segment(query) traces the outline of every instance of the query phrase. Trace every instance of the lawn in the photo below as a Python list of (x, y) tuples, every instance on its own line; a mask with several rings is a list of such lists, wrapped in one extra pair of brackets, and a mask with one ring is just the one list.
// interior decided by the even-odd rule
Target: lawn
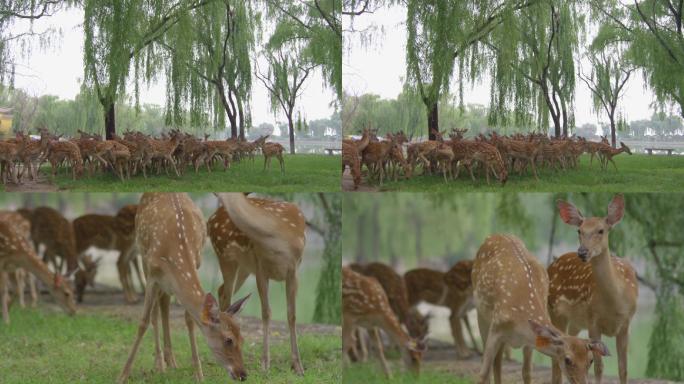
[[(210, 173), (203, 166), (197, 175), (189, 167), (181, 177), (161, 175), (148, 175), (146, 180), (141, 173), (123, 182), (110, 173), (105, 174), (99, 173), (90, 178), (87, 174), (74, 182), (69, 174), (60, 173), (54, 180), (59, 189), (100, 192), (187, 191), (197, 192), (204, 191), (296, 192), (301, 191), (331, 192), (339, 190), (340, 167), (341, 156), (311, 155), (284, 155), (285, 173), (281, 173), (276, 159), (272, 161), (270, 170), (263, 171), (263, 156), (257, 156), (254, 162), (247, 160), (232, 165), (230, 169), (224, 172), (222, 166), (213, 166), (214, 171)], [(50, 170), (49, 166), (43, 168), (43, 172), (49, 175)]]
[[(11, 326), (0, 325), (0, 380), (3, 384), (58, 383), (113, 383), (118, 376), (128, 355), (137, 327), (135, 323), (101, 315), (80, 315), (69, 317), (59, 312), (39, 309), (21, 309), (13, 307), (11, 313)], [(250, 383), (337, 383), (341, 381), (340, 338), (335, 335), (300, 334), (299, 345), (306, 372), (303, 378), (298, 377), (290, 371), (289, 342), (271, 343), (271, 367), (268, 373), (261, 372), (259, 365), (262, 343), (246, 341), (243, 347), (243, 354)], [(179, 369), (168, 369), (163, 375), (154, 370), (153, 343), (151, 327), (143, 340), (133, 367), (129, 383), (194, 383), (189, 344), (185, 329), (175, 329), (171, 335)], [(205, 377), (204, 383), (224, 383), (229, 381), (227, 373), (215, 363), (203, 337), (198, 331), (198, 344)]]
[(360, 383), (367, 384), (379, 383), (396, 384), (428, 384), (439, 383), (466, 384), (470, 382), (449, 373), (438, 371), (430, 371), (423, 369), (418, 377), (406, 371), (399, 371), (399, 364), (391, 364), (392, 368), (392, 379), (387, 379), (384, 374), (377, 359), (374, 355), (368, 363), (355, 363), (343, 371), (343, 375), (342, 384), (356, 384)]
[(566, 192), (566, 191), (579, 192), (619, 191), (624, 192), (665, 192), (680, 191), (684, 189), (684, 156), (663, 156), (635, 155), (630, 156), (622, 154), (614, 158), (618, 168), (617, 173), (612, 165), (607, 171), (602, 171), (598, 161), (594, 160), (593, 164), (589, 166), (589, 156), (585, 155), (581, 158), (579, 168), (570, 170), (554, 172), (549, 169), (541, 169), (537, 182), (530, 172), (521, 176), (516, 173), (509, 174), (508, 183), (503, 187), (495, 180), (488, 186), (484, 178), (476, 176), (476, 182), (471, 181), (467, 172), (461, 173), (458, 179), (445, 183), (441, 175), (421, 175), (422, 169), (417, 170), (418, 175), (408, 180), (400, 180), (396, 182), (385, 182), (380, 189), (390, 191), (409, 191), (413, 192), (424, 191), (436, 192), (453, 191), (497, 191)]

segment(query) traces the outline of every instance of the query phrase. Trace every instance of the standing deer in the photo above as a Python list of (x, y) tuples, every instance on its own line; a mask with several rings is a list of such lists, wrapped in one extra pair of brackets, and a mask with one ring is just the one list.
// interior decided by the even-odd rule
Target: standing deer
[[(592, 340), (600, 340), (602, 335), (616, 336), (619, 376), (621, 384), (627, 384), (627, 351), (630, 322), (636, 310), (638, 287), (635, 271), (628, 261), (611, 255), (608, 238), (609, 231), (622, 220), (624, 209), (624, 199), (622, 195), (616, 195), (609, 204), (607, 216), (584, 218), (578, 209), (569, 203), (559, 200), (557, 204), (561, 218), (567, 224), (578, 227), (580, 245), (577, 252), (566, 253), (553, 262), (548, 269), (550, 280), (549, 309), (554, 325), (563, 330), (568, 329), (572, 335), (583, 329), (587, 329)], [(597, 383), (601, 382), (603, 366), (601, 356), (597, 355), (594, 369)], [(553, 383), (561, 383), (561, 377), (557, 361), (554, 361)]]
[(488, 237), (480, 247), (474, 260), (472, 276), (480, 331), (485, 347), (478, 383), (488, 383), (491, 370), (494, 368), (495, 383), (501, 383), (501, 369), (503, 350), (506, 345), (516, 348), (522, 347), (524, 358), (522, 372), (523, 382), (527, 384), (531, 382), (531, 360), (533, 348), (542, 353), (560, 362), (560, 367), (571, 383), (585, 384), (587, 380), (589, 367), (592, 363), (592, 352), (597, 355), (608, 355), (607, 347), (600, 341), (592, 341), (567, 335), (552, 325), (547, 310), (547, 303), (549, 287), (546, 271), (520, 240), (512, 235), (495, 234)]
[(460, 321), (464, 321), (474, 349), (479, 352), (470, 324), (467, 313), (474, 307), (471, 275), (472, 267), (472, 260), (463, 260), (458, 262), (446, 273), (425, 268), (419, 268), (405, 272), (404, 279), (407, 288), (409, 304), (414, 307), (422, 301), (435, 305), (450, 308), (449, 322), (458, 358), (467, 358), (472, 354), (466, 343)]
[[(141, 199), (135, 221), (136, 239), (148, 274), (143, 313), (134, 344), (118, 382), (123, 383), (127, 381), (138, 348), (152, 317), (155, 342), (155, 361), (157, 369), (163, 372), (167, 364), (175, 369), (176, 365), (171, 346), (169, 320), (170, 295), (175, 295), (185, 310), (185, 319), (188, 330), (196, 378), (202, 381), (203, 375), (194, 334), (194, 324), (198, 325), (218, 363), (228, 372), (231, 378), (243, 381), (248, 377), (243, 364), (242, 349), (243, 340), (236, 316), (243, 308), (249, 296), (237, 301), (225, 311), (220, 311), (213, 294), (203, 292), (197, 272), (201, 262), (201, 253), (206, 236), (202, 214), (186, 194), (158, 193), (145, 193)], [(157, 317), (161, 313), (164, 343), (163, 358), (160, 346)]]
[(268, 293), (269, 280), (285, 281), (288, 323), (290, 336), (292, 366), (297, 375), (303, 375), (303, 369), (297, 343), (296, 328), (296, 308), (295, 304), (298, 285), (298, 276), (297, 272), (305, 245), (306, 222), (298, 206), (290, 203), (247, 197), (241, 193), (219, 193), (217, 195), (222, 204), (206, 223), (212, 245), (218, 258), (224, 280), (221, 299), (221, 308), (225, 307), (250, 274), (255, 274), (262, 312), (263, 341), (262, 368), (268, 371), (270, 364), (269, 342), (270, 336), (269, 330), (271, 314)]
[(57, 302), (69, 315), (73, 315), (76, 311), (76, 307), (73, 299), (73, 295), (69, 286), (59, 274), (53, 274), (44, 263), (39, 260), (33, 248), (26, 237), (12, 224), (4, 222), (0, 222), (0, 289), (6, 291), (1, 294), (3, 319), (6, 324), (9, 324), (8, 301), (5, 278), (8, 272), (12, 272), (17, 268), (22, 268), (30, 273), (34, 274), (46, 286)]
[(414, 340), (405, 332), (396, 316), (390, 307), (390, 303), (381, 285), (376, 279), (359, 274), (347, 267), (342, 267), (342, 304), (343, 324), (342, 329), (343, 355), (347, 356), (351, 353), (355, 354), (354, 330), (361, 326), (373, 330), (375, 340), (383, 370), (389, 379), (391, 375), (391, 371), (385, 359), (378, 328), (386, 332), (396, 345), (401, 346), (403, 359), (406, 366), (416, 374), (419, 373), (422, 356), (426, 349), (425, 343)]

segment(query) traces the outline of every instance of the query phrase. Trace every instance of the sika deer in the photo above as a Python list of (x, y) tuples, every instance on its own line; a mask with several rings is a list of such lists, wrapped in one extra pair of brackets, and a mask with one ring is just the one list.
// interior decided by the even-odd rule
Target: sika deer
[[(598, 217), (584, 218), (578, 209), (571, 204), (563, 201), (558, 201), (558, 207), (561, 218), (567, 224), (578, 227), (580, 245), (577, 252), (566, 253), (551, 264), (548, 269), (550, 280), (549, 309), (554, 324), (564, 332), (567, 328), (572, 335), (583, 329), (587, 329), (592, 340), (600, 340), (602, 335), (616, 336), (619, 374), (621, 384), (627, 384), (627, 350), (629, 335), (629, 326), (636, 309), (638, 290), (636, 275), (629, 261), (612, 256), (609, 247), (608, 235), (610, 230), (622, 220), (624, 209), (624, 200), (622, 195), (616, 195), (608, 207), (607, 217)], [(601, 383), (603, 365), (601, 357), (597, 355), (595, 369), (596, 382)], [(558, 362), (554, 362), (553, 383), (561, 383), (561, 377), (558, 367)]]
[(612, 163), (617, 171), (617, 167), (615, 163), (612, 158), (617, 155), (624, 152), (630, 155), (632, 155), (631, 149), (622, 142), (620, 142), (621, 147), (617, 149), (611, 147), (606, 145), (601, 146), (599, 150), (600, 158), (601, 156), (601, 161), (602, 169), (607, 170), (608, 166), (608, 162)]
[[(201, 381), (203, 374), (194, 335), (194, 324), (198, 325), (218, 363), (228, 372), (231, 378), (243, 381), (248, 377), (243, 365), (242, 350), (243, 339), (236, 316), (243, 308), (248, 296), (232, 304), (225, 312), (220, 310), (212, 293), (204, 293), (197, 274), (201, 261), (201, 253), (206, 235), (201, 212), (186, 194), (158, 193), (144, 193), (139, 204), (135, 222), (136, 240), (143, 258), (148, 276), (143, 313), (135, 341), (125, 366), (118, 380), (119, 384), (126, 382), (139, 346), (152, 318), (155, 340), (155, 360), (157, 369), (163, 372), (166, 364), (175, 368), (176, 364), (171, 347), (169, 320), (170, 295), (175, 295), (185, 310), (185, 319), (189, 335), (196, 378)], [(164, 342), (163, 360), (157, 328), (157, 305), (161, 313)]]
[(298, 206), (291, 203), (247, 197), (241, 193), (219, 193), (217, 195), (222, 204), (206, 223), (213, 247), (218, 258), (224, 280), (221, 308), (225, 307), (250, 274), (255, 275), (261, 303), (263, 336), (262, 368), (268, 371), (270, 364), (269, 341), (270, 337), (270, 321), (271, 313), (268, 294), (269, 280), (285, 281), (288, 323), (290, 335), (292, 366), (296, 374), (303, 375), (303, 369), (297, 343), (296, 328), (296, 299), (298, 280), (297, 269), (300, 265), (305, 243), (306, 222)]
[[(35, 282), (35, 277), (33, 274), (29, 273), (20, 268), (16, 268), (15, 272), (9, 274), (9, 278), (14, 285), (17, 293), (20, 305), (23, 309), (25, 305), (24, 296), (24, 290), (27, 278), (30, 291), (31, 301), (31, 307), (35, 307), (38, 300), (38, 295)], [(0, 221), (13, 226), (25, 239), (30, 240), (30, 221), (21, 214), (22, 213), (11, 211), (0, 211)]]
[(57, 171), (57, 166), (66, 160), (70, 164), (72, 171), (72, 179), (75, 180), (83, 174), (83, 161), (80, 150), (77, 144), (69, 141), (60, 141), (56, 140), (49, 143), (47, 153), (47, 158), (50, 163), (52, 172), (53, 180)]
[(381, 285), (376, 279), (364, 276), (351, 270), (347, 267), (342, 267), (342, 304), (343, 324), (342, 329), (343, 355), (347, 356), (351, 353), (355, 354), (355, 346), (353, 333), (358, 327), (362, 327), (373, 330), (382, 367), (389, 379), (391, 372), (385, 359), (378, 328), (384, 330), (394, 342), (401, 347), (403, 359), (406, 366), (415, 374), (419, 373), (422, 356), (426, 349), (425, 343), (414, 340), (403, 330), (396, 316), (392, 310), (388, 299)]
[(607, 347), (600, 341), (592, 341), (567, 335), (553, 326), (547, 312), (548, 286), (548, 277), (543, 267), (519, 239), (511, 235), (494, 234), (488, 237), (480, 247), (474, 262), (472, 275), (480, 332), (485, 345), (479, 383), (487, 383), (493, 366), (495, 383), (501, 383), (501, 365), (504, 346), (509, 345), (515, 348), (523, 347), (523, 381), (527, 384), (531, 383), (531, 360), (533, 348), (550, 357), (561, 361), (561, 368), (571, 383), (587, 383), (588, 371), (592, 361), (591, 351), (596, 355), (608, 355)]
[[(46, 248), (42, 259), (47, 263), (52, 262), (56, 271), (61, 272), (65, 261), (67, 268), (66, 275), (69, 276), (78, 269), (78, 254), (76, 253), (75, 240), (72, 224), (55, 209), (48, 207), (39, 207), (31, 211), (31, 237), (36, 249), (39, 249), (40, 244), (44, 244)], [(57, 260), (57, 255), (62, 259), (58, 264)]]
[(467, 312), (474, 308), (473, 302), (471, 272), (472, 268), (472, 260), (463, 260), (458, 262), (446, 273), (425, 268), (420, 268), (408, 271), (404, 276), (408, 294), (409, 305), (416, 306), (422, 301), (435, 305), (449, 308), (451, 313), (449, 318), (452, 335), (456, 349), (457, 357), (466, 358), (470, 356), (471, 352), (465, 341), (461, 324), (461, 319), (465, 324), (475, 351), (479, 352), (468, 318)]
[[(54, 274), (48, 269), (46, 265), (39, 260), (28, 240), (14, 225), (3, 222), (0, 222), (0, 288), (6, 289), (6, 283), (4, 280), (7, 272), (12, 272), (16, 268), (21, 268), (35, 275), (46, 286), (57, 302), (69, 315), (73, 315), (76, 311), (72, 292), (68, 285), (59, 274)], [(10, 321), (8, 311), (7, 294), (2, 294), (2, 305), (3, 319), (7, 325)]]
[(390, 266), (377, 262), (364, 265), (354, 264), (349, 266), (352, 270), (365, 276), (376, 278), (381, 285), (389, 301), (391, 308), (398, 318), (401, 324), (405, 325), (410, 336), (415, 339), (422, 340), (426, 338), (428, 331), (427, 319), (420, 314), (415, 308), (411, 308), (408, 301), (408, 295), (405, 283), (401, 275), (397, 274)]
[(281, 173), (284, 173), (284, 163), (283, 154), (284, 150), (283, 146), (278, 143), (264, 143), (262, 147), (262, 151), (264, 156), (264, 170), (270, 169), (271, 158), (275, 156), (278, 160), (281, 168)]
[(361, 167), (360, 163), (359, 152), (357, 148), (354, 144), (348, 143), (346, 141), (342, 143), (342, 172), (344, 172), (345, 167), (349, 166), (353, 179), (355, 190), (360, 185), (361, 181)]

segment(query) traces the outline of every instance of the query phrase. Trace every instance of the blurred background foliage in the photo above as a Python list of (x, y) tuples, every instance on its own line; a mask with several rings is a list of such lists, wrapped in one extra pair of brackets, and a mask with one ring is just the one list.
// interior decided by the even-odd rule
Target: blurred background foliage
[[(299, 291), (297, 298), (297, 320), (304, 323), (314, 322), (340, 324), (341, 315), (340, 311), (341, 293), (340, 273), (341, 257), (340, 239), (341, 215), (339, 211), (341, 204), (341, 195), (333, 193), (293, 193), (267, 195), (273, 198), (290, 201), (298, 204), (308, 222), (307, 239), (300, 271)], [(113, 215), (124, 205), (138, 203), (142, 194), (136, 193), (8, 193), (0, 194), (0, 210), (12, 210), (23, 207), (49, 206), (58, 210), (68, 219), (72, 220), (84, 214), (96, 213)], [(199, 273), (204, 289), (216, 293), (223, 280), (209, 238), (206, 239), (203, 258)], [(116, 266), (117, 252), (102, 252), (103, 259), (96, 281), (99, 283), (119, 287)], [(270, 282), (270, 302), (274, 319), (283, 321), (287, 319), (284, 282)], [(254, 294), (244, 311), (247, 315), (261, 317), (261, 310), (253, 275), (236, 294), (236, 298), (250, 293)], [(206, 221), (219, 206), (219, 201), (213, 194), (201, 193), (189, 193), (192, 199), (202, 211)], [(86, 293), (86, 301), (95, 299)]]
[[(576, 251), (578, 244), (576, 230), (560, 220), (555, 205), (556, 200), (563, 199), (575, 204), (585, 217), (604, 216), (613, 193), (574, 193), (568, 194), (510, 193), (424, 194), (413, 193), (371, 194), (345, 194), (343, 201), (343, 256), (345, 263), (379, 261), (390, 264), (401, 273), (418, 266), (446, 270), (458, 260), (474, 258), (479, 246), (488, 235), (499, 232), (514, 234), (522, 239), (530, 250), (545, 265), (566, 252)], [(641, 283), (638, 316), (644, 316), (633, 324), (630, 359), (636, 362), (630, 369), (630, 376), (666, 378), (672, 380), (684, 380), (684, 203), (684, 196), (680, 194), (625, 194), (626, 208), (624, 219), (610, 233), (611, 252), (630, 260), (637, 270)], [(608, 371), (615, 369), (608, 362)]]

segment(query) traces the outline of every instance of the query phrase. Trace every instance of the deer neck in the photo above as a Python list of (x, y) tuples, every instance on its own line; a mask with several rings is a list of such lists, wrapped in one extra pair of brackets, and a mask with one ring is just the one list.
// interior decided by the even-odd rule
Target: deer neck
[(179, 301), (195, 320), (199, 324), (203, 324), (201, 317), (205, 294), (200, 284), (199, 280), (195, 271), (190, 271), (190, 277), (188, 278), (186, 274), (189, 273), (179, 270), (174, 272), (175, 295)]
[(609, 249), (605, 247), (601, 254), (591, 259), (593, 274), (597, 289), (597, 293), (602, 298), (604, 302), (613, 303), (619, 302), (621, 297), (621, 288), (615, 268), (612, 261)]
[(48, 287), (52, 287), (55, 283), (54, 278), (55, 275), (48, 269), (48, 267), (33, 254), (26, 254), (21, 256), (16, 260), (15, 264), (22, 267), (31, 273), (35, 276)]

